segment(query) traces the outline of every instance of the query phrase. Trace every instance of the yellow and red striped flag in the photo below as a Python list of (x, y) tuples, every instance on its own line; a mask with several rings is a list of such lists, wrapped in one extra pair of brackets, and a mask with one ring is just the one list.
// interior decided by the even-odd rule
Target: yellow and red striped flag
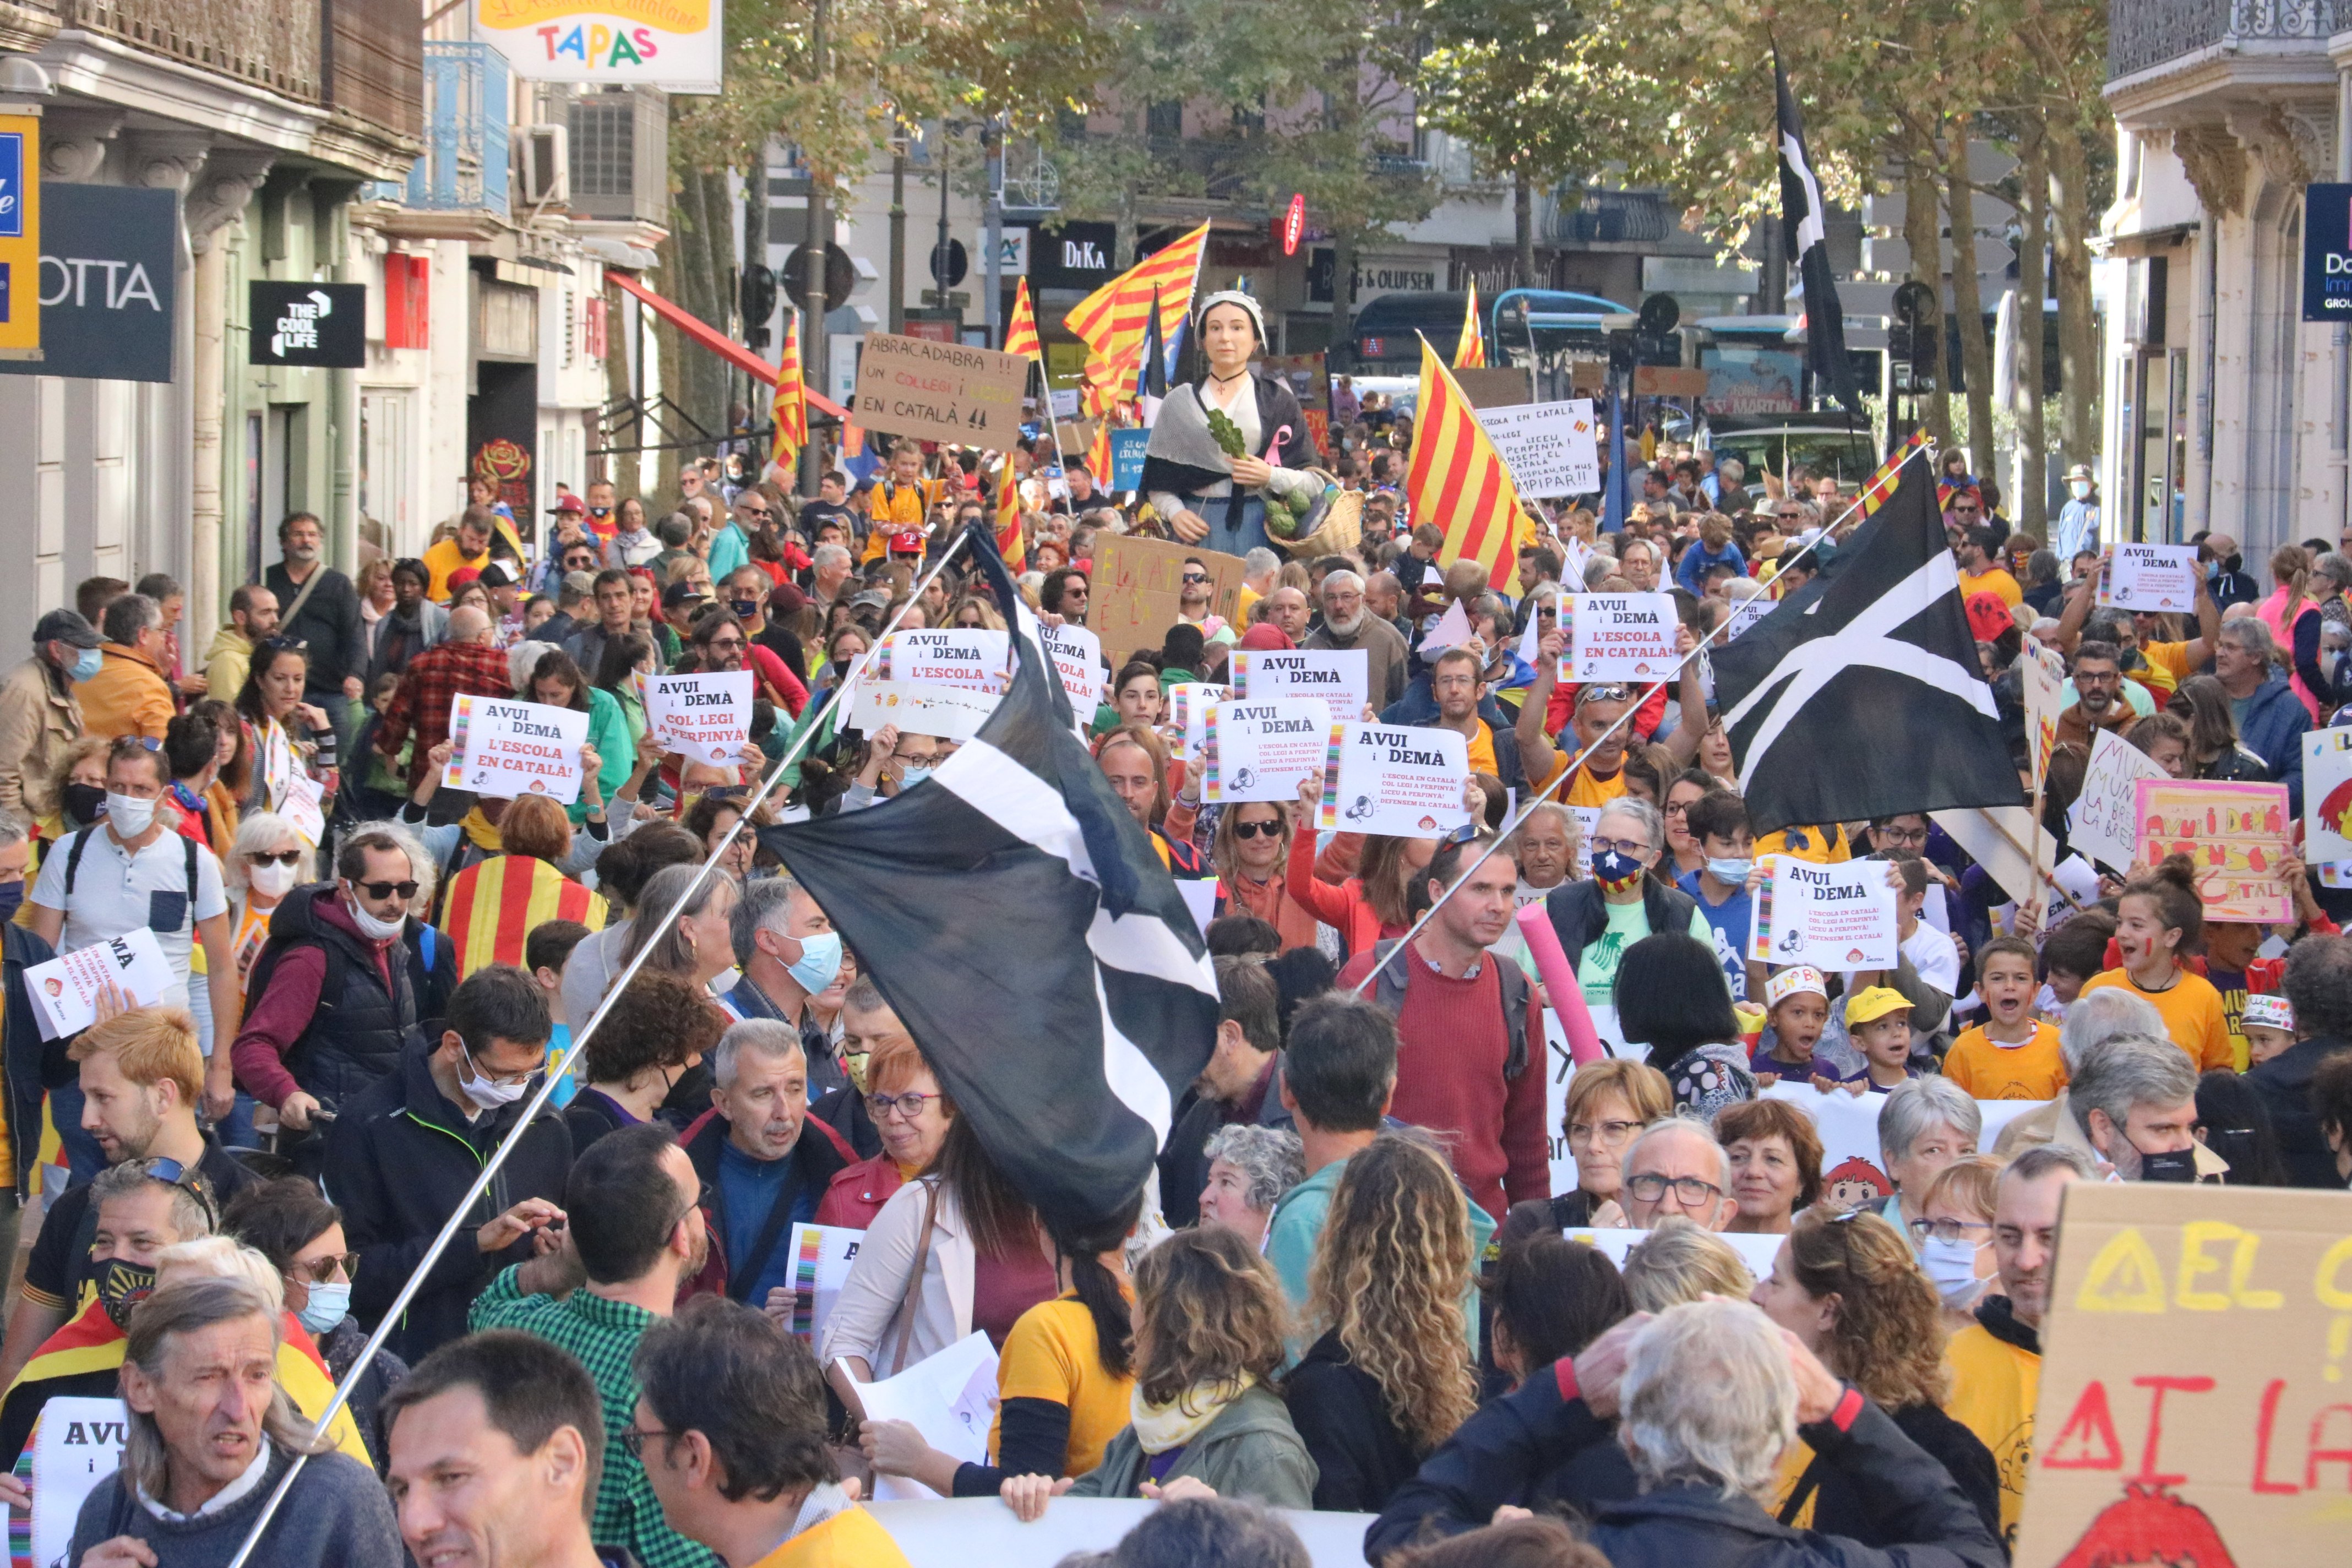
[(1437, 559), (1442, 566), (1461, 559), (1475, 560), (1486, 567), (1490, 583), (1501, 583), (1504, 565), (1512, 561), (1524, 514), (1509, 471), (1477, 419), (1473, 407), (1435, 351), (1423, 338), (1417, 417), (1404, 489), (1412, 519), (1441, 525), (1446, 535)]
[(797, 310), (785, 310), (785, 323), (777, 380), (772, 401), (772, 464), (790, 471), (806, 441), (807, 426)]
[(480, 861), (458, 873), (448, 886), (444, 927), (454, 948), (460, 979), (492, 963), (520, 964), (527, 933), (544, 921), (558, 919), (579, 921), (593, 930), (603, 929), (608, 908), (600, 895), (564, 877), (546, 861), (508, 853)]
[(1105, 416), (1115, 404), (1131, 395), (1139, 373), (1155, 289), (1160, 300), (1160, 341), (1171, 342), (1189, 312), (1210, 226), (1207, 223), (1139, 263), (1091, 293), (1069, 312), (1064, 322), (1088, 348), (1085, 374), (1089, 415)]
[(1454, 368), (1486, 368), (1488, 363), (1479, 324), (1478, 296), (1475, 278), (1470, 280), (1465, 318), (1454, 358)]
[(1097, 417), (1095, 433), (1089, 446), (1087, 457), (1087, 468), (1096, 486), (1105, 491), (1109, 490), (1113, 469), (1112, 449), (1110, 438), (1111, 413), (1108, 410)]
[(997, 499), (996, 539), (1000, 553), (1008, 568), (1017, 573), (1025, 567), (1025, 547), (1018, 488), (1012, 452), (1008, 451), (1003, 456)]
[(1018, 280), (1015, 299), (1002, 352), (1042, 359), (1042, 346), (1025, 277)]
[[(1860, 499), (1865, 518), (1872, 515), (1892, 496), (1904, 463), (1912, 454), (1927, 444), (1927, 433), (1919, 428), (1868, 478), (1862, 488)], [(1823, 517), (1824, 525), (1835, 522), (1835, 517)]]

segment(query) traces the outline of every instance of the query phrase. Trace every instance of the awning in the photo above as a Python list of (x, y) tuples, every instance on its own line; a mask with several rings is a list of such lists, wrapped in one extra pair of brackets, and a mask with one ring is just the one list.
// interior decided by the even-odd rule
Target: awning
[[(703, 346), (724, 358), (754, 379), (772, 386), (779, 379), (779, 367), (761, 359), (742, 344), (736, 343), (674, 302), (667, 300), (625, 272), (607, 270), (605, 279), (636, 298)], [(810, 405), (847, 423), (850, 412), (804, 384), (804, 397)]]

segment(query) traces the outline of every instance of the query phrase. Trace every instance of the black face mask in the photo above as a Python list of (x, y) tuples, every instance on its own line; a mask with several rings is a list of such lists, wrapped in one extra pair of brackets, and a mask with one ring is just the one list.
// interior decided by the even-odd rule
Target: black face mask
[(116, 1259), (107, 1262), (96, 1286), (97, 1296), (109, 1318), (118, 1329), (127, 1330), (128, 1320), (135, 1307), (153, 1291), (156, 1279), (156, 1269)]
[(107, 794), (102, 787), (79, 783), (68, 782), (61, 788), (61, 805), (67, 815), (75, 822), (86, 825), (95, 823), (102, 813)]
[(2156, 1153), (2140, 1152), (2140, 1180), (2152, 1182), (2193, 1183), (2196, 1178), (2194, 1152), (2190, 1149)]

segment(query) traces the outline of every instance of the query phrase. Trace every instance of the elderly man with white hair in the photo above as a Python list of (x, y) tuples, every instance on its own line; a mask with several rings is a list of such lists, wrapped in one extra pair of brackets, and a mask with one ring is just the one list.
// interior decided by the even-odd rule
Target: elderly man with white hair
[(1318, 592), (1320, 622), (1300, 644), (1305, 649), (1345, 651), (1361, 648), (1368, 654), (1369, 703), (1376, 710), (1383, 710), (1403, 693), (1409, 679), (1410, 650), (1403, 637), (1391, 624), (1368, 608), (1365, 579), (1352, 570), (1339, 569), (1326, 574)]
[(1665, 1217), (1680, 1215), (1710, 1231), (1723, 1231), (1738, 1210), (1732, 1194), (1728, 1154), (1705, 1124), (1692, 1118), (1671, 1117), (1651, 1124), (1630, 1147), (1622, 1162), (1624, 1223), (1633, 1228), (1650, 1230)]

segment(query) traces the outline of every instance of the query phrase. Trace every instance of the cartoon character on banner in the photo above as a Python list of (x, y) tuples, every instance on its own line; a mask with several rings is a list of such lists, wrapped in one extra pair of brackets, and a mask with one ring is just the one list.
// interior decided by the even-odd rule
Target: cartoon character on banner
[(1824, 1173), (1822, 1203), (1831, 1211), (1843, 1212), (1875, 1204), (1893, 1194), (1895, 1188), (1889, 1177), (1864, 1156), (1853, 1154)]

